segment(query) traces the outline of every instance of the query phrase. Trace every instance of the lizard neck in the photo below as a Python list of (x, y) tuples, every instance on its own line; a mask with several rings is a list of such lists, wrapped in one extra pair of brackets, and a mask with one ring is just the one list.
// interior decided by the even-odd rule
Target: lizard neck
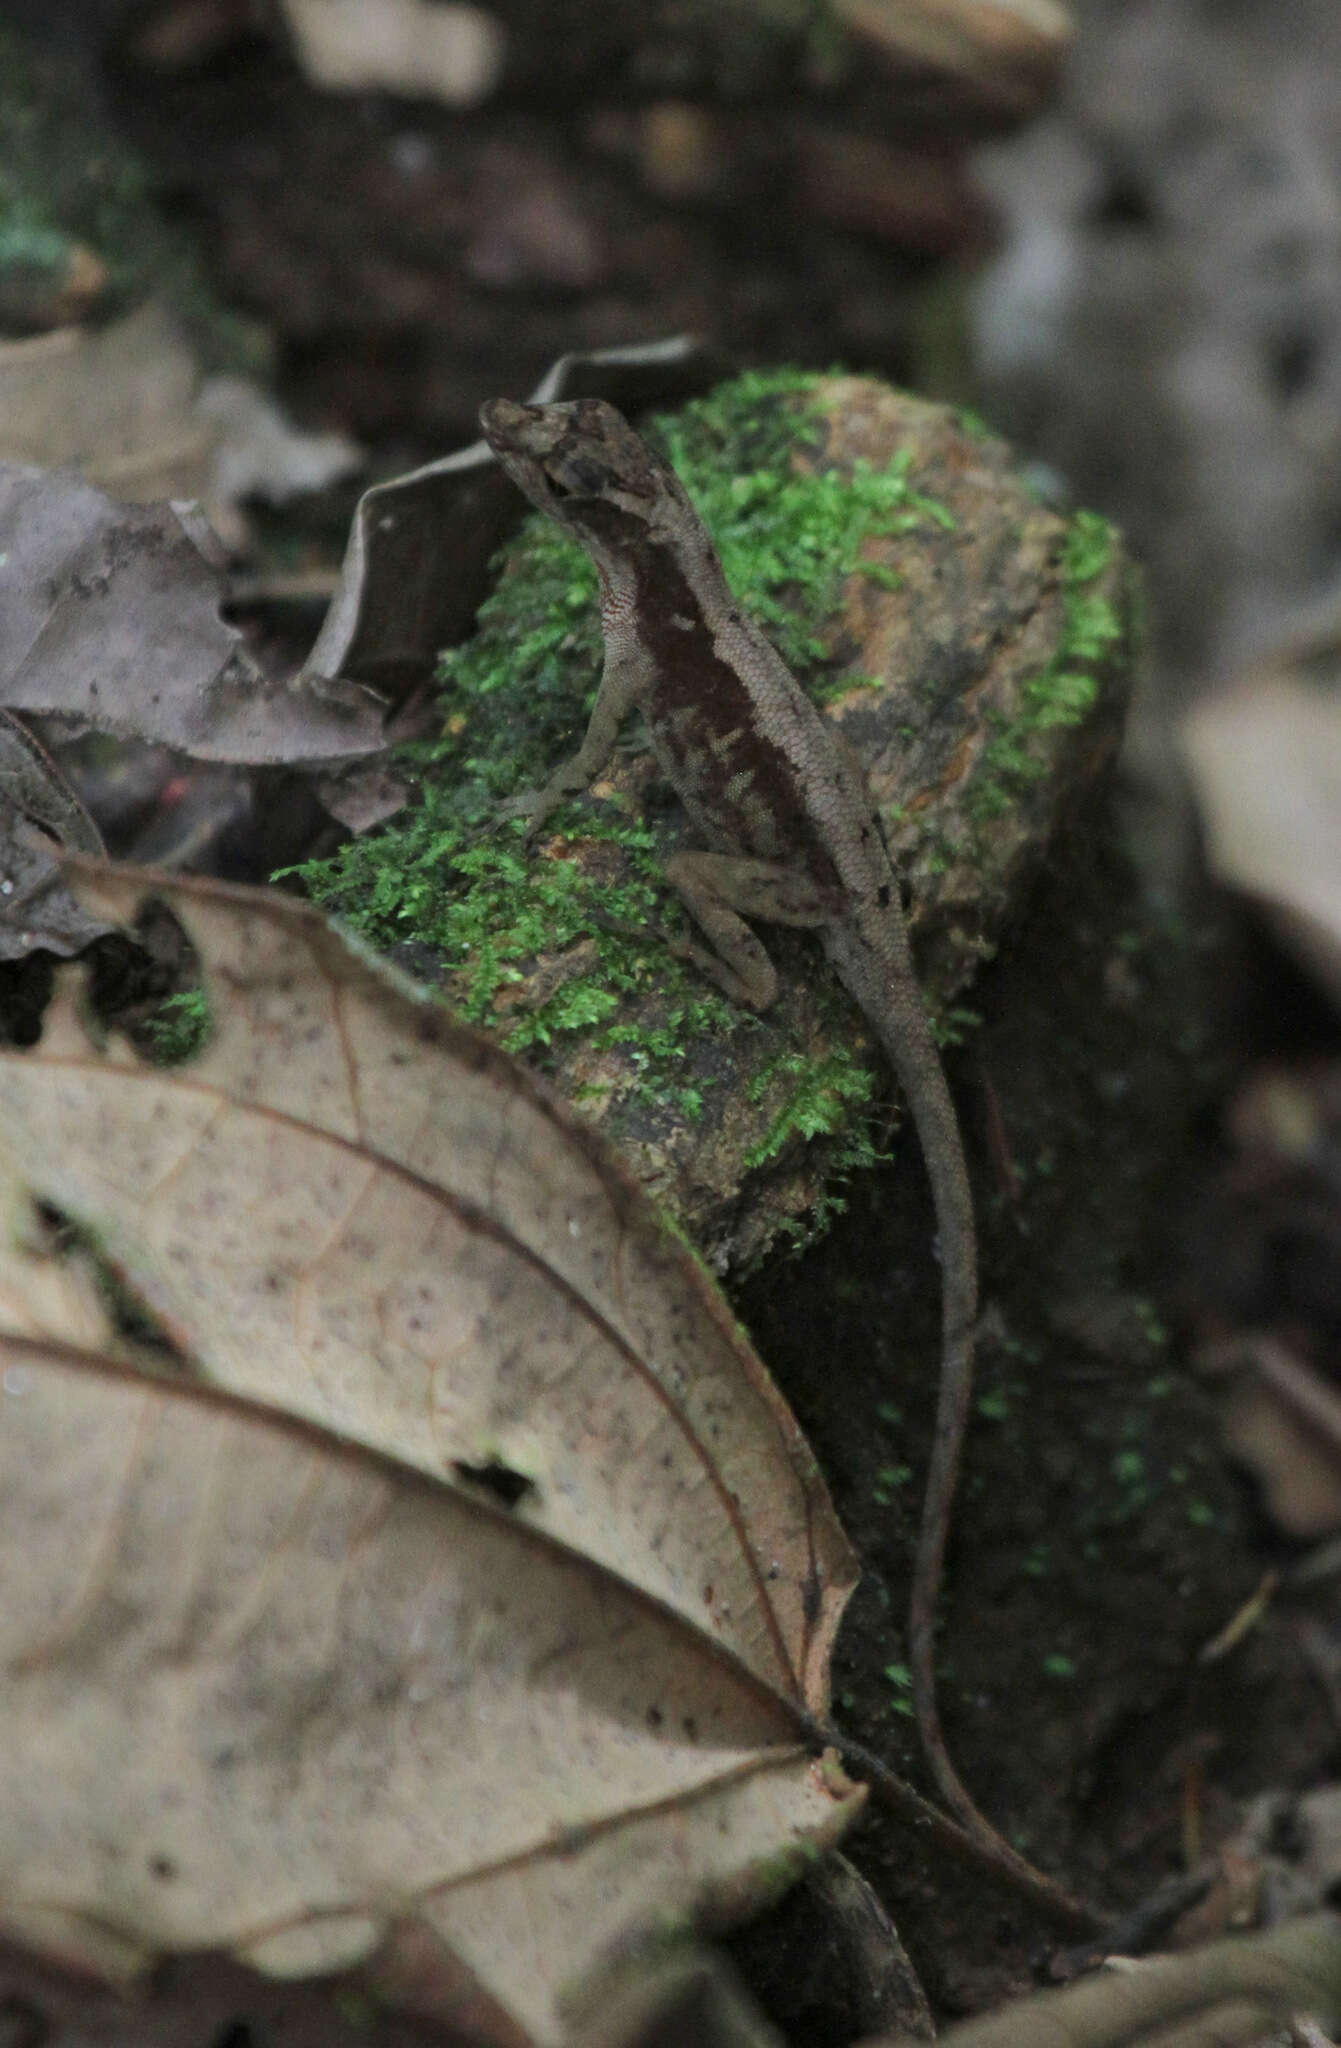
[(687, 501), (682, 502), (666, 491), (645, 514), (635, 514), (612, 502), (596, 499), (570, 509), (565, 522), (595, 562), (600, 580), (603, 625), (608, 629), (613, 621), (621, 633), (637, 636), (650, 620), (688, 633), (699, 625), (713, 635), (736, 608), (705, 527)]

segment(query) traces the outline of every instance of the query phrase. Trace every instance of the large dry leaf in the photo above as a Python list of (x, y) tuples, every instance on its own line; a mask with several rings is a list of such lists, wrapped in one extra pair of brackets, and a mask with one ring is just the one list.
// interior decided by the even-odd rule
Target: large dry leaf
[(461, 1979), (457, 2007), (498, 2007), (540, 2040), (555, 2037), (561, 1989), (630, 1928), (748, 1886), (753, 1868), (839, 1831), (852, 1796), (798, 1746), (785, 1703), (645, 1596), (490, 1507), (265, 1414), (68, 1353), (5, 1342), (0, 1467), (0, 1688), (6, 1737), (0, 1757), (0, 1918), (9, 1934), (116, 1972), (163, 1952), (222, 1947), (281, 1975), (363, 1962), (406, 1921), (422, 1922), (447, 1947)]
[[(92, 914), (128, 922), (149, 885), (183, 922), (201, 959), (215, 1030), (192, 1064), (164, 1072), (95, 1037), (81, 1012), (72, 969), (35, 1052), (0, 1055), (0, 1124), (13, 1178), (0, 1322), (30, 1344), (89, 1343), (90, 1292), (73, 1265), (69, 1309), (27, 1215), (36, 1202), (77, 1222), (170, 1334), (193, 1386), (166, 1388), (40, 1350), (10, 1367), (3, 1406), (19, 1465), (0, 1493), (20, 1518), (3, 1551), (18, 1581), (2, 1603), (23, 1729), (5, 1745), (17, 1768), (0, 1837), (26, 1857), (15, 1924), (50, 1935), (52, 1902), (138, 1950), (219, 1940), (272, 1967), (313, 1968), (368, 1951), (395, 1920), (425, 1915), (473, 1980), (549, 2039), (557, 1988), (633, 1921), (687, 1908), (791, 1843), (836, 1829), (848, 1806), (797, 1749), (792, 1705), (823, 1711), (831, 1639), (854, 1576), (852, 1559), (796, 1425), (705, 1278), (594, 1140), (500, 1052), (358, 956), (307, 907), (262, 893), (86, 870), (78, 892)], [(394, 1469), (295, 1431), (290, 1416), (385, 1455)], [(30, 1554), (39, 1532), (49, 1538), (54, 1591)], [(63, 1784), (46, 1806), (37, 1749)], [(494, 1506), (496, 1486), (524, 1488), (510, 1514)], [(56, 1729), (88, 1762), (66, 1760)]]
[(0, 1129), (37, 1198), (90, 1229), (210, 1384), (269, 1403), (405, 1460), (436, 1477), (495, 1468), (526, 1483), (516, 1514), (650, 1590), (745, 1660), (763, 1678), (821, 1710), (827, 1652), (855, 1571), (819, 1474), (791, 1415), (712, 1287), (599, 1143), (506, 1055), (348, 945), (315, 910), (279, 895), (109, 871), (88, 873), (77, 894), (90, 913), (129, 924), (148, 888), (181, 919), (203, 962), (214, 1031), (201, 1056), (167, 1072), (93, 1036), (71, 980), (33, 1052), (0, 1052)]

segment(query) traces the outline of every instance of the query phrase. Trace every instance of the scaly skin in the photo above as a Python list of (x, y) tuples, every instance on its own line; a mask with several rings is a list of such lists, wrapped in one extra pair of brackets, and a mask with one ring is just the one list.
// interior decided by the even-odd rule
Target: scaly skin
[(744, 916), (819, 929), (827, 955), (879, 1038), (908, 1097), (932, 1188), (941, 1250), (943, 1300), (941, 1386), (908, 1620), (917, 1726), (937, 1784), (959, 1819), (996, 1860), (1037, 1877), (982, 1816), (950, 1763), (940, 1726), (935, 1694), (933, 1628), (948, 1527), (971, 1391), (977, 1289), (974, 1214), (958, 1125), (913, 968), (897, 882), (862, 768), (801, 690), (773, 645), (733, 600), (709, 536), (678, 479), (608, 403), (589, 399), (538, 407), (491, 400), (480, 412), (486, 438), (512, 481), (582, 544), (598, 568), (605, 655), (601, 686), (582, 747), (542, 788), (507, 807), (536, 828), (559, 802), (585, 787), (606, 763), (628, 710), (641, 709), (661, 768), (710, 852), (678, 855), (667, 872), (713, 947), (684, 949), (736, 999), (764, 1009), (777, 993), (775, 970)]

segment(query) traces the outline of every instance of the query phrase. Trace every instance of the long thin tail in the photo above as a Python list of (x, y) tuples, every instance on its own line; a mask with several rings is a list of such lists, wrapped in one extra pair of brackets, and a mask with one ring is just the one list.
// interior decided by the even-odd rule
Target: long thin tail
[(921, 1141), (936, 1214), (942, 1265), (942, 1355), (938, 1401), (909, 1606), (908, 1634), (914, 1710), (921, 1743), (940, 1793), (965, 1828), (997, 1861), (1026, 1881), (1040, 1881), (1040, 1875), (984, 1817), (951, 1762), (940, 1723), (936, 1689), (934, 1629), (952, 1508), (972, 1396), (974, 1327), (977, 1315), (977, 1255), (972, 1200), (958, 1122), (936, 1049), (923, 1019), (926, 1057), (906, 1056), (898, 1068)]
[(938, 1403), (909, 1605), (908, 1636), (914, 1710), (921, 1743), (936, 1784), (961, 1824), (995, 1860), (1029, 1882), (1049, 1883), (1012, 1848), (981, 1813), (950, 1760), (940, 1723), (935, 1682), (934, 1626), (949, 1528), (973, 1386), (973, 1339), (977, 1313), (977, 1254), (972, 1198), (957, 1117), (927, 1018), (902, 922), (884, 907), (882, 915), (825, 931), (826, 951), (878, 1034), (907, 1097), (931, 1186), (940, 1246), (942, 1281), (942, 1354)]
[(887, 1046), (912, 1112), (931, 1186), (939, 1240), (942, 1283), (942, 1349), (938, 1401), (909, 1603), (908, 1636), (914, 1710), (922, 1747), (941, 1795), (968, 1831), (999, 1860), (1022, 1874), (1037, 1875), (982, 1814), (950, 1760), (940, 1721), (935, 1672), (935, 1623), (949, 1530), (973, 1388), (973, 1349), (978, 1297), (976, 1235), (971, 1192), (956, 1113), (915, 981), (915, 1015), (910, 1004), (898, 1004), (899, 1038)]
[(921, 1741), (937, 1785), (953, 1811), (977, 1838), (1013, 1854), (980, 1812), (951, 1764), (940, 1723), (936, 1692), (934, 1630), (951, 1517), (973, 1388), (973, 1343), (977, 1309), (977, 1256), (971, 1191), (955, 1112), (938, 1056), (923, 1017), (919, 1016), (920, 1030), (903, 1033), (895, 1062), (919, 1137), (932, 1192), (939, 1240), (942, 1284), (942, 1348), (938, 1399), (910, 1597), (908, 1632), (914, 1708)]

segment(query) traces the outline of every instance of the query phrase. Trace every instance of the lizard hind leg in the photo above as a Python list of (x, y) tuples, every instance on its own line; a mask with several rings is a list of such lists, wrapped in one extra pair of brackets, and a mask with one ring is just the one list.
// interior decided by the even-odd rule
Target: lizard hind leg
[(732, 1000), (759, 1012), (770, 1007), (778, 993), (778, 976), (765, 947), (745, 919), (750, 918), (807, 929), (824, 926), (832, 915), (832, 907), (804, 872), (785, 863), (715, 852), (683, 852), (668, 857), (663, 871), (710, 945), (706, 948), (689, 939), (672, 945), (678, 956), (690, 960)]

